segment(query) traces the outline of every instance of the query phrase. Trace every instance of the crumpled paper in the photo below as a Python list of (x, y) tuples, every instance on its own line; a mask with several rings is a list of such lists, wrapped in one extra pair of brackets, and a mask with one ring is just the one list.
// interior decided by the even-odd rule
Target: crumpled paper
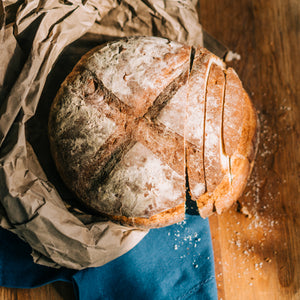
[(221, 56), (225, 54), (226, 48), (202, 31), (195, 8), (195, 1), (183, 0), (149, 0), (145, 1), (135, 0), (71, 0), (25, 1), (9, 0), (0, 2), (0, 194), (0, 226), (15, 233), (32, 247), (32, 255), (35, 262), (46, 266), (80, 269), (102, 265), (129, 251), (146, 235), (148, 231), (119, 225), (81, 210), (70, 191), (66, 189), (55, 168), (50, 154), (47, 136), (47, 121), (50, 105), (62, 81), (85, 52), (106, 41), (120, 37), (136, 35), (151, 35), (160, 36), (191, 45), (203, 45)]

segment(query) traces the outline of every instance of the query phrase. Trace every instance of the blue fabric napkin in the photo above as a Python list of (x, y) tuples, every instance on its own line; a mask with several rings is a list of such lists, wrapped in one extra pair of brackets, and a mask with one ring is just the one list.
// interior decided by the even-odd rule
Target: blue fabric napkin
[(7, 287), (32, 288), (56, 281), (68, 281), (73, 283), (75, 293), (78, 299), (83, 300), (110, 299), (206, 299), (217, 299), (217, 294), (211, 238), (208, 220), (204, 220), (196, 215), (186, 215), (186, 220), (180, 223), (163, 228), (150, 230), (149, 234), (134, 248), (122, 256), (101, 267), (93, 268), (77, 271), (63, 268), (56, 269), (34, 264), (30, 254), (31, 250), (28, 245), (11, 232), (0, 228), (0, 285)]

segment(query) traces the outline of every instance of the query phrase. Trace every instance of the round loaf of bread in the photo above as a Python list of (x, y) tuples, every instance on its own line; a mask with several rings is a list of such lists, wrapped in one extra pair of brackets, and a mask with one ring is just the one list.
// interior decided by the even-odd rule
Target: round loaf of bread
[(257, 124), (255, 111), (236, 73), (231, 68), (227, 69), (222, 61), (204, 48), (195, 48), (157, 37), (132, 37), (105, 44), (94, 49), (81, 58), (73, 70), (63, 83), (52, 105), (49, 118), (49, 136), (52, 154), (58, 170), (64, 182), (76, 195), (80, 201), (97, 213), (107, 216), (114, 221), (133, 226), (150, 228), (166, 226), (184, 220), (187, 186), (192, 199), (196, 201), (201, 216), (206, 217), (215, 212), (221, 213), (235, 202), (241, 194), (246, 184), (255, 157)]

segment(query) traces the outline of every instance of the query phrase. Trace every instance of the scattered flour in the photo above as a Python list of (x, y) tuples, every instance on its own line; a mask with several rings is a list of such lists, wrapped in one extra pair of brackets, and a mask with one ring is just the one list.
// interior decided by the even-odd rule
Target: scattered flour
[(185, 226), (187, 221), (183, 221), (176, 224), (178, 227), (175, 231), (169, 232), (167, 234), (168, 236), (172, 236), (174, 239), (174, 244), (173, 249), (176, 251), (183, 249), (186, 251), (179, 253), (185, 253), (181, 255), (178, 258), (183, 259), (191, 255), (192, 255), (192, 263), (193, 267), (197, 269), (199, 266), (198, 261), (199, 263), (199, 258), (201, 259), (205, 259), (209, 260), (210, 258), (211, 257), (200, 258), (199, 254), (195, 253), (195, 251), (190, 251), (194, 248), (198, 247), (198, 246), (201, 242), (201, 238), (199, 237), (197, 232), (193, 232), (192, 229), (187, 226)]

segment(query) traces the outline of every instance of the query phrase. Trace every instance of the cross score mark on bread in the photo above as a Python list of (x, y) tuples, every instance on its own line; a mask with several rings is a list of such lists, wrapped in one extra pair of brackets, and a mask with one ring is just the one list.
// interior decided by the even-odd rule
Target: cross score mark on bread
[(96, 48), (84, 56), (64, 82), (52, 106), (49, 121), (49, 134), (52, 153), (60, 174), (66, 183), (86, 205), (108, 216), (112, 219), (126, 224), (148, 228), (166, 226), (184, 219), (186, 187), (188, 185), (193, 199), (197, 201), (200, 214), (205, 217), (216, 211), (220, 213), (236, 201), (243, 189), (250, 171), (254, 156), (256, 124), (255, 112), (237, 76), (231, 68), (226, 70), (222, 61), (203, 48), (196, 49), (163, 39), (150, 37), (125, 39)]

